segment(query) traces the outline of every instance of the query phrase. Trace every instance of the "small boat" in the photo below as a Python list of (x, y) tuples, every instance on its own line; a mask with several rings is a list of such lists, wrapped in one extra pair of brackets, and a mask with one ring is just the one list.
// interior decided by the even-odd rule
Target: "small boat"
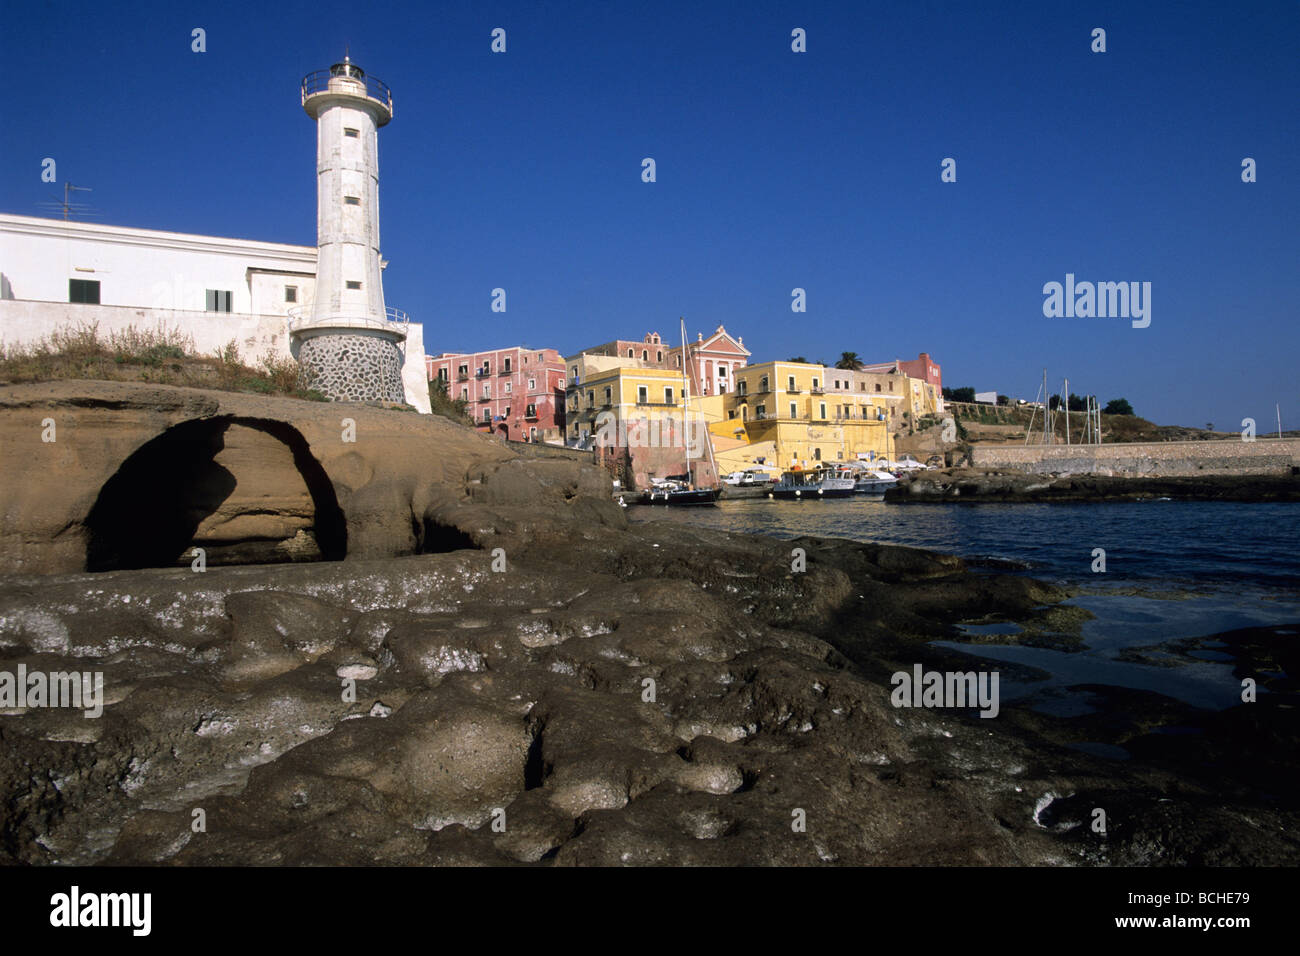
[(871, 468), (863, 464), (850, 464), (843, 469), (855, 479), (855, 492), (869, 494), (884, 494), (889, 488), (898, 484), (899, 478), (887, 471)]
[(651, 488), (641, 494), (633, 503), (676, 505), (703, 504), (711, 505), (716, 503), (721, 494), (721, 488), (696, 488), (691, 486), (684, 476), (675, 476), (669, 479), (654, 479)]
[(871, 471), (859, 473), (855, 479), (855, 492), (869, 494), (883, 494), (890, 488), (898, 484), (899, 480), (896, 476), (884, 471)]
[(853, 476), (843, 473), (842, 469), (817, 469), (806, 471), (790, 471), (783, 474), (779, 482), (772, 486), (768, 496), (776, 499), (795, 500), (852, 497), (855, 489), (855, 482)]

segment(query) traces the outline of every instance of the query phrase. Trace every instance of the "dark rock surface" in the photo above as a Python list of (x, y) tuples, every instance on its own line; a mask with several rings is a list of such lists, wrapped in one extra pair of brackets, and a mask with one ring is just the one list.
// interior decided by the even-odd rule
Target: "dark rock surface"
[[(363, 437), (354, 445), (338, 443), (339, 405), (301, 409), (181, 390), (79, 399), (71, 388), (8, 394), (0, 434), (26, 435), (27, 417), (56, 404), (63, 434), (97, 435), (53, 450), (74, 472), (69, 487), (45, 494), (39, 475), (8, 465), (23, 480), (5, 488), (6, 553), (27, 570), (66, 567), (86, 545), (76, 525), (123, 456), (178, 421), (226, 416), (264, 423), (285, 412), (332, 485), (347, 535), (346, 561), (0, 576), (0, 670), (102, 672), (103, 716), (62, 708), (0, 708), (0, 863), (240, 864), (1297, 864), (1295, 675), (1268, 677), (1268, 702), (1205, 715), (1156, 695), (1097, 688), (1097, 714), (1072, 722), (1004, 706), (996, 720), (962, 710), (894, 708), (888, 677), (911, 667), (977, 669), (988, 662), (930, 646), (935, 638), (960, 639), (959, 620), (1042, 620), (1067, 594), (1041, 581), (969, 569), (957, 558), (899, 547), (813, 539), (782, 541), (653, 523), (630, 526), (599, 471), (574, 461), (527, 458), (447, 424), (371, 409), (346, 410)], [(1250, 634), (1228, 642), (1247, 670), (1292, 668), (1282, 634)], [(238, 472), (273, 490), (286, 459), (251, 437)], [(1132, 760), (1111, 760), (1078, 749), (1082, 743), (1128, 748)], [(806, 550), (807, 571), (791, 572), (794, 547)], [(1198, 740), (1162, 732), (1171, 725), (1194, 728)], [(1105, 835), (1090, 826), (1098, 807), (1108, 815)], [(150, 509), (126, 515), (146, 534)], [(223, 522), (251, 513), (230, 505)]]
[[(1166, 750), (1150, 762), (1102, 760), (1068, 748), (1069, 733), (1045, 718), (1007, 710), (995, 721), (956, 711), (894, 709), (885, 684), (892, 670), (954, 663), (923, 644), (971, 613), (1015, 617), (1064, 595), (1029, 579), (973, 573), (954, 558), (901, 548), (830, 541), (783, 542), (655, 525), (627, 528), (617, 505), (577, 496), (547, 468), (488, 473), (441, 516), (464, 533), (466, 548), (443, 554), (353, 562), (11, 578), (0, 584), (0, 664), (103, 670), (108, 706), (97, 721), (54, 709), (0, 716), (3, 854), (11, 862), (226, 864), (819, 864), (1296, 863), (1295, 803), (1242, 784), (1227, 801), (1213, 771), (1197, 776)], [(552, 489), (547, 513), (474, 501), (530, 478)], [(1093, 808), (1105, 807), (1110, 823), (1105, 837), (1089, 828)], [(808, 572), (790, 573), (790, 549), (807, 548)], [(506, 571), (490, 570), (497, 546), (505, 551)], [(344, 676), (355, 679), (355, 700), (343, 699)], [(203, 809), (206, 832), (193, 832), (194, 810)], [(801, 810), (807, 830), (791, 828)]]

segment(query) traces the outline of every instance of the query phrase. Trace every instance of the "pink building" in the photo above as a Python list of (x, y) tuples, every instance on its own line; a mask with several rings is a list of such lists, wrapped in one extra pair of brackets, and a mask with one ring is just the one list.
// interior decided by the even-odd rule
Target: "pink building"
[(469, 413), (480, 431), (519, 441), (562, 440), (564, 435), (564, 410), (565, 376), (563, 360), (556, 349), (534, 349), (519, 346), (472, 353), (446, 353), (425, 357), (428, 379), (444, 381), (448, 397), (465, 399)]
[[(751, 353), (743, 345), (743, 338), (733, 337), (721, 325), (706, 339), (702, 333), (697, 333), (697, 341), (688, 344), (690, 384), (694, 395), (720, 394), (734, 390), (735, 372), (746, 365)], [(636, 367), (651, 367), (678, 370), (682, 369), (681, 346), (667, 344), (657, 332), (649, 332), (641, 341), (617, 340), (584, 349), (578, 354), (615, 356), (630, 363), (637, 363)]]
[(896, 363), (900, 371), (909, 377), (922, 380), (942, 390), (940, 366), (931, 359), (929, 353), (922, 352), (916, 360), (900, 361)]

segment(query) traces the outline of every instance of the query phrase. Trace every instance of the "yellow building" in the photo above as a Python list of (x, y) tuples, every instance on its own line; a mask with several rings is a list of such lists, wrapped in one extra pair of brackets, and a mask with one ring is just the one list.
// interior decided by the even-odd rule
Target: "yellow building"
[(608, 356), (580, 355), (566, 359), (566, 428), (569, 443), (595, 448), (601, 461), (619, 478), (642, 490), (654, 479), (689, 473), (697, 485), (711, 485), (715, 480), (704, 428), (692, 397), (689, 422), (685, 417), (682, 372)]
[(736, 391), (709, 397), (700, 407), (710, 421), (710, 433), (720, 438), (714, 447), (720, 471), (737, 470), (762, 462), (783, 467), (813, 467), (816, 463), (878, 457), (893, 457), (893, 442), (888, 423), (889, 402), (884, 394), (862, 389), (828, 387), (828, 376), (840, 383), (848, 373), (815, 364), (776, 361), (745, 367), (736, 373)]

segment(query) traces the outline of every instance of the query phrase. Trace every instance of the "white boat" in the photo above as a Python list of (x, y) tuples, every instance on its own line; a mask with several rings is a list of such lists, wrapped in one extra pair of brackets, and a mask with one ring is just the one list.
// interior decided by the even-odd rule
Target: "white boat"
[(789, 471), (769, 490), (769, 497), (796, 500), (851, 497), (854, 493), (855, 481), (851, 474), (842, 469), (818, 469), (806, 471)]
[(888, 472), (876, 470), (857, 472), (855, 479), (855, 489), (856, 493), (883, 494), (890, 488), (898, 484), (899, 479)]

